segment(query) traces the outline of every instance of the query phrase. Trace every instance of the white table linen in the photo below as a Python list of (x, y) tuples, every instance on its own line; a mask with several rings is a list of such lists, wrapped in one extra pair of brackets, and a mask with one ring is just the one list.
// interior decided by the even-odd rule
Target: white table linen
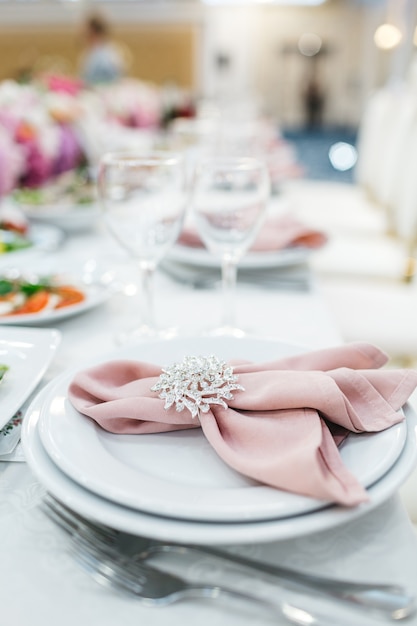
[[(189, 600), (164, 608), (146, 608), (134, 599), (122, 596), (97, 584), (81, 569), (66, 551), (66, 539), (38, 508), (44, 490), (25, 463), (0, 463), (0, 611), (2, 623), (29, 626), (89, 624), (135, 626), (174, 626), (185, 623), (194, 623), (203, 626), (216, 622), (219, 626), (279, 624), (281, 620), (262, 615), (247, 607), (231, 609), (227, 604)], [(373, 581), (391, 581), (405, 585), (412, 591), (417, 590), (417, 538), (399, 497), (395, 495), (375, 510), (349, 523), (314, 535), (286, 541), (238, 546), (232, 548), (254, 557), (332, 576)], [(340, 336), (316, 289), (309, 293), (276, 291), (255, 286), (238, 285), (238, 322), (261, 336), (269, 336), (313, 348), (340, 344)], [(42, 385), (69, 367), (80, 365), (90, 357), (115, 350), (114, 335), (124, 324), (133, 324), (136, 316), (135, 298), (119, 292), (105, 304), (78, 316), (72, 317), (53, 325), (62, 332), (62, 341), (55, 358), (43, 380)], [(221, 307), (220, 290), (192, 290), (175, 284), (163, 275), (158, 273), (156, 283), (156, 310), (161, 324), (176, 325), (189, 333), (216, 323)], [(130, 283), (135, 273), (112, 241), (98, 231), (69, 238), (56, 256), (58, 265), (60, 259), (100, 258), (107, 267), (118, 263), (118, 276)], [(223, 582), (233, 579), (240, 591), (257, 591), (273, 598), (286, 596), (275, 586), (252, 574), (238, 573), (220, 563), (201, 557), (188, 567), (188, 575), (219, 576)], [(382, 620), (367, 618), (346, 613), (346, 623), (380, 624)], [(417, 617), (406, 623), (417, 625)]]

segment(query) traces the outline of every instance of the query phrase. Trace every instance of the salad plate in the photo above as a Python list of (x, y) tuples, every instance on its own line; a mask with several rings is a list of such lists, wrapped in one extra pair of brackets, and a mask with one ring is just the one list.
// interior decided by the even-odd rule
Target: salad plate
[(87, 230), (93, 227), (100, 215), (100, 210), (97, 203), (75, 204), (57, 204), (53, 205), (21, 205), (20, 207), (27, 218), (31, 221), (44, 224), (51, 224), (64, 230), (70, 232)]
[(10, 328), (2, 329), (0, 340), (0, 362), (8, 368), (0, 384), (0, 429), (4, 426), (14, 415), (34, 390), (49, 366), (61, 341), (61, 335), (59, 331), (52, 329)]
[[(8, 265), (12, 263), (28, 262), (42, 253), (55, 251), (65, 238), (63, 231), (55, 226), (46, 224), (34, 224), (29, 226), (23, 237), (25, 241), (25, 246), (21, 247), (20, 245), (15, 248), (12, 245), (11, 250), (0, 252), (0, 268)], [(10, 233), (10, 238), (14, 235)]]
[[(283, 518), (303, 514), (326, 507), (332, 503), (272, 488), (245, 477), (229, 467), (219, 458), (199, 428), (146, 435), (118, 435), (105, 431), (92, 420), (82, 415), (72, 406), (67, 397), (67, 390), (75, 372), (68, 372), (58, 377), (46, 396), (40, 411), (39, 430), (43, 447), (57, 466), (75, 482), (106, 499), (143, 512), (180, 519), (217, 522), (255, 521)], [(339, 449), (344, 463), (364, 487), (369, 487), (390, 469), (402, 451), (408, 432), (404, 421), (384, 431), (376, 433), (350, 434)], [(187, 354), (214, 354), (223, 359), (243, 358), (253, 361), (269, 361), (299, 352), (299, 347), (272, 340), (198, 337), (190, 339), (180, 338), (163, 342), (164, 365), (181, 360)], [(160, 364), (161, 342), (148, 342), (142, 346), (118, 349), (110, 358), (140, 360)], [(80, 457), (80, 441), (85, 453)]]
[(42, 263), (34, 264), (32, 273), (14, 268), (7, 268), (0, 271), (0, 325), (38, 325), (54, 323), (66, 318), (83, 313), (104, 303), (113, 294), (113, 272), (99, 267), (93, 259), (85, 261), (82, 265), (73, 264), (71, 268), (62, 266), (50, 259)]
[(95, 185), (86, 169), (66, 171), (42, 187), (16, 189), (11, 198), (14, 205), (31, 221), (52, 224), (66, 231), (75, 231), (84, 230), (92, 227), (99, 215), (99, 209), (96, 199)]
[(22, 427), (22, 442), (26, 461), (36, 477), (46, 490), (69, 507), (89, 519), (104, 524), (121, 531), (157, 539), (206, 545), (250, 544), (286, 540), (323, 531), (351, 522), (381, 505), (398, 490), (408, 477), (415, 465), (417, 444), (416, 440), (417, 416), (410, 405), (406, 404), (404, 408), (409, 435), (399, 457), (390, 470), (367, 490), (369, 498), (368, 502), (352, 508), (332, 506), (303, 515), (266, 521), (227, 523), (182, 520), (150, 514), (115, 503), (92, 492), (73, 480), (58, 467), (44, 449), (39, 432), (39, 413), (50, 390), (46, 387), (34, 400), (28, 410)]

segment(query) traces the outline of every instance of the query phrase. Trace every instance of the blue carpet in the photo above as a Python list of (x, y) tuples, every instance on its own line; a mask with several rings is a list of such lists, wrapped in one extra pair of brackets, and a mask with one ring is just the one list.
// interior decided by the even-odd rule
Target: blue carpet
[(329, 157), (329, 151), (332, 146), (339, 142), (344, 142), (356, 148), (357, 134), (353, 129), (327, 128), (310, 130), (306, 129), (296, 130), (282, 130), (283, 137), (294, 145), (297, 154), (298, 160), (305, 170), (305, 178), (311, 179), (350, 183), (354, 183), (354, 168), (343, 171), (338, 170), (333, 166)]

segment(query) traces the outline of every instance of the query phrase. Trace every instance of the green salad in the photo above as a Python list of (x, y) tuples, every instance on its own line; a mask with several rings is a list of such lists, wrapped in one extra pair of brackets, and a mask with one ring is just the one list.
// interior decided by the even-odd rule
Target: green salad
[(0, 381), (1, 381), (8, 370), (9, 368), (8, 366), (4, 364), (0, 364)]
[(0, 254), (11, 252), (31, 247), (33, 244), (31, 240), (24, 233), (14, 230), (10, 228), (6, 228), (0, 223)]
[(79, 168), (79, 169), (62, 174), (41, 187), (35, 188), (21, 188), (14, 191), (13, 195), (14, 201), (22, 206), (37, 208), (59, 204), (60, 205), (83, 206), (91, 204), (95, 201), (95, 188), (85, 168)]

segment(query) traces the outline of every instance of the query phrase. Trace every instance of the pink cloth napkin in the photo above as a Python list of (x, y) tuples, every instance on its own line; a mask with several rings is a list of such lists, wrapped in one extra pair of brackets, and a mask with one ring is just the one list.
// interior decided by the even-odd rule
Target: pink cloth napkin
[[(294, 246), (303, 246), (309, 248), (318, 248), (324, 245), (327, 241), (327, 236), (322, 232), (304, 224), (294, 217), (288, 214), (277, 217), (267, 219), (261, 228), (256, 239), (251, 248), (252, 251), (264, 252), (275, 251)], [(204, 244), (196, 230), (190, 227), (185, 227), (180, 234), (178, 244), (190, 247), (203, 247)]]
[(351, 506), (367, 500), (366, 491), (344, 465), (337, 446), (349, 431), (360, 433), (380, 431), (402, 420), (403, 416), (397, 411), (406, 401), (417, 385), (417, 371), (381, 369), (388, 357), (376, 347), (366, 343), (357, 343), (307, 353), (266, 363), (236, 362), (234, 372), (245, 391), (233, 391), (234, 399), (228, 401), (228, 408), (213, 405), (209, 412), (193, 419), (189, 411), (177, 412), (174, 407), (164, 410), (164, 401), (151, 388), (156, 382), (162, 370), (159, 366), (143, 362), (121, 360), (108, 362), (78, 373), (69, 387), (69, 398), (77, 410), (93, 419), (103, 428), (114, 433), (153, 433), (201, 426), (205, 436), (221, 458), (239, 472), (268, 485), (292, 492)]

